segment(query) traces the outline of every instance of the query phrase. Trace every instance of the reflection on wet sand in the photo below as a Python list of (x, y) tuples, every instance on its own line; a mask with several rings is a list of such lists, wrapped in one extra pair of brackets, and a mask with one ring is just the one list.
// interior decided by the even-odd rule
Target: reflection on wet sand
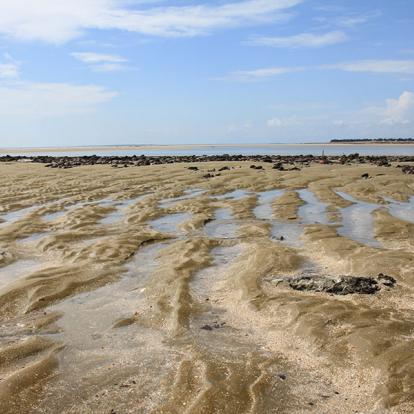
[(338, 233), (343, 236), (372, 247), (380, 247), (380, 243), (376, 239), (374, 235), (374, 225), (372, 213), (378, 208), (378, 205), (365, 202), (356, 199), (345, 192), (337, 191), (337, 194), (346, 200), (352, 202), (352, 205), (341, 209), (342, 221), (341, 227), (338, 229)]

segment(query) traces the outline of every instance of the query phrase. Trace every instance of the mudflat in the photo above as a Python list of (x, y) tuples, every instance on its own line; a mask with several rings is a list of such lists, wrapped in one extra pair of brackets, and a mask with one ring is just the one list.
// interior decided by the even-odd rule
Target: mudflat
[(0, 165), (1, 184), (0, 195), (0, 404), (2, 413), (319, 413), (414, 413), (414, 176), (402, 172), (400, 168), (360, 164), (311, 165), (300, 170), (278, 171), (265, 162), (252, 169), (248, 162), (215, 162), (112, 168), (108, 165), (83, 166), (71, 169), (50, 169), (40, 164), (4, 162)]

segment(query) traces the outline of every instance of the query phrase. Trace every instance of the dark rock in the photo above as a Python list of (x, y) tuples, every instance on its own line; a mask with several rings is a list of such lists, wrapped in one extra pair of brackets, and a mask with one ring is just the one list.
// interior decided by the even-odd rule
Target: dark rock
[(273, 169), (275, 169), (281, 171), (285, 171), (285, 169), (282, 163), (281, 162), (277, 162), (279, 163), (274, 164)]
[(414, 165), (405, 165), (401, 167), (401, 171), (405, 174), (414, 175)]
[(370, 177), (368, 173), (365, 173), (361, 175), (361, 178), (366, 179), (370, 178)]
[(396, 279), (391, 276), (385, 275), (383, 273), (379, 273), (381, 274), (378, 274), (377, 280), (384, 286), (393, 288), (394, 287), (396, 283)]
[(278, 377), (283, 380), (286, 380), (287, 379), (287, 375), (282, 373), (278, 374)]
[(188, 166), (188, 170), (197, 171), (199, 170), (198, 167), (194, 166), (190, 166), (189, 168)]
[(337, 295), (360, 294), (373, 294), (379, 291), (378, 281), (372, 278), (368, 278), (351, 276), (343, 276), (333, 279), (320, 276), (301, 276), (303, 277), (294, 278), (289, 281), (289, 285), (293, 290), (304, 291), (324, 292)]
[(219, 172), (229, 170), (231, 169), (227, 166), (225, 166), (221, 167), (218, 171), (221, 171)]
[[(147, 156), (143, 155), (123, 156), (99, 156), (95, 155), (71, 157), (63, 156), (47, 156), (43, 155), (27, 157), (18, 155), (14, 156), (6, 155), (0, 157), (0, 162), (17, 162), (24, 163), (28, 162), (45, 164), (49, 168), (59, 168), (66, 169), (86, 165), (111, 165), (115, 168), (130, 166), (140, 167), (144, 166), (177, 163), (192, 163), (213, 162), (217, 161), (224, 162), (243, 162), (266, 163), (274, 163), (274, 169), (284, 171), (286, 165), (292, 165), (291, 171), (296, 169), (295, 164), (299, 164), (303, 166), (309, 166), (313, 163), (325, 164), (338, 163), (342, 164), (359, 163), (368, 163), (374, 165), (389, 167), (392, 162), (401, 163), (414, 163), (414, 156), (361, 156), (358, 154), (354, 154), (339, 156), (333, 156), (293, 155), (264, 155), (218, 154), (216, 155), (188, 155), (178, 156), (174, 155), (166, 156)], [(414, 165), (399, 165), (404, 174), (414, 174)], [(261, 166), (255, 166), (251, 168), (260, 170), (265, 169)], [(196, 171), (195, 167), (190, 169)]]
[(213, 329), (213, 327), (209, 325), (205, 325), (200, 328), (200, 329), (208, 331), (212, 331)]

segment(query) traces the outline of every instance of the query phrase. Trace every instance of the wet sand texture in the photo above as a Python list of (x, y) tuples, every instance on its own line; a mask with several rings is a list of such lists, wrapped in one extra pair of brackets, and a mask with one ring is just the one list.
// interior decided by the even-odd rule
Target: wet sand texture
[[(0, 405), (2, 414), (49, 413), (194, 413), (414, 413), (414, 178), (397, 168), (371, 165), (313, 165), (302, 170), (278, 171), (265, 162), (262, 169), (252, 169), (248, 162), (156, 165), (117, 170), (107, 165), (86, 166), (67, 170), (46, 168), (40, 164), (8, 162), (0, 165), (2, 184), (0, 191)], [(396, 286), (381, 284), (369, 294), (334, 295), (323, 291), (291, 289), (294, 277), (324, 277), (331, 282), (341, 276), (377, 277), (380, 272), (396, 278)]]

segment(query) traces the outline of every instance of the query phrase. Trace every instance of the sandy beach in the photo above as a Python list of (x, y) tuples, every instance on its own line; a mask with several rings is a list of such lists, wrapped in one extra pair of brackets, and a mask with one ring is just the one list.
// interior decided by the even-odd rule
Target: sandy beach
[[(0, 402), (2, 414), (49, 413), (169, 413), (414, 413), (414, 176), (403, 174), (399, 168), (360, 164), (309, 166), (301, 170), (279, 171), (264, 162), (261, 169), (252, 169), (248, 162), (216, 162), (112, 168), (108, 165), (84, 166), (67, 170), (46, 168), (41, 164), (6, 162), (0, 164), (2, 182), (0, 210)], [(370, 295), (309, 288), (292, 283), (300, 278), (328, 284), (342, 276), (372, 278)]]

